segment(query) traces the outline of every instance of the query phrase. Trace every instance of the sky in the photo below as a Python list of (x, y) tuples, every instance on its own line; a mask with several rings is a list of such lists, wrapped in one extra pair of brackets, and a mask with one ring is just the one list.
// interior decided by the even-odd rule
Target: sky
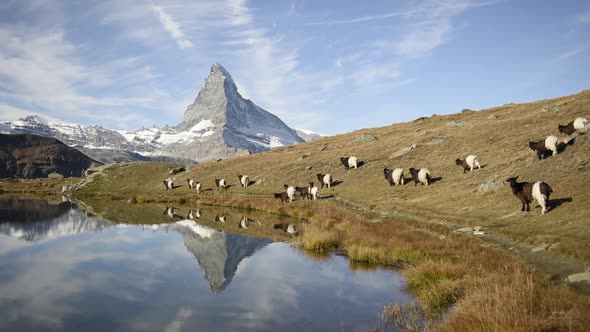
[(147, 127), (179, 124), (188, 105), (193, 102), (213, 63), (220, 63), (230, 72), (241, 94), (295, 128), (302, 128), (329, 135), (412, 120), (417, 117), (458, 112), (465, 108), (480, 109), (511, 103), (524, 102), (572, 94), (590, 88), (590, 1), (486, 0), (392, 0), (388, 1), (308, 0), (105, 0), (101, 1), (47, 0), (1, 0), (0, 5), (0, 120), (12, 120), (31, 114), (66, 122), (130, 130)]

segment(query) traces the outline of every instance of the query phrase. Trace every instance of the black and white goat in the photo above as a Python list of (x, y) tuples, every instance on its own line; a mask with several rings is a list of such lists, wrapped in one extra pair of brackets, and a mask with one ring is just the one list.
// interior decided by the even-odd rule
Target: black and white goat
[(349, 169), (354, 167), (356, 170), (358, 167), (358, 161), (357, 157), (353, 156), (349, 156), (351, 157), (341, 157), (340, 160), (341, 162), (344, 166), (346, 170), (350, 170)]
[(243, 188), (247, 188), (249, 184), (249, 177), (246, 175), (238, 175), (238, 176), (240, 183)]
[(309, 195), (310, 199), (317, 200), (319, 197), (319, 190), (317, 186), (315, 186), (313, 182), (310, 182), (308, 189), (309, 191)]
[(186, 180), (188, 184), (189, 189), (194, 189), (195, 187), (195, 181), (192, 179), (186, 179)]
[(510, 183), (513, 194), (521, 201), (522, 205), (521, 211), (530, 211), (530, 207), (529, 204), (535, 199), (542, 208), (542, 215), (546, 213), (549, 209), (549, 197), (553, 190), (547, 183), (540, 181), (534, 183), (528, 182), (517, 182), (518, 176), (506, 179), (506, 182)]
[(468, 170), (471, 172), (474, 168), (476, 165), (478, 169), (481, 169), (480, 163), (475, 155), (468, 155), (464, 160), (458, 159), (456, 159), (456, 165), (462, 166), (464, 171), (464, 173)]
[(585, 126), (588, 122), (588, 120), (580, 117), (572, 121), (566, 125), (563, 125), (559, 124), (558, 127), (559, 132), (568, 135), (570, 135), (579, 130), (585, 127)]
[(557, 144), (558, 140), (556, 136), (550, 135), (544, 139), (537, 141), (529, 141), (529, 148), (536, 152), (539, 160), (544, 159), (551, 151), (551, 155), (555, 156), (558, 152), (557, 148)]
[(332, 177), (330, 173), (326, 174), (319, 173), (318, 172), (317, 177), (320, 182), (321, 188), (322, 188), (325, 186), (327, 186), (327, 188), (330, 188), (333, 181), (332, 182)]
[(431, 174), (429, 170), (425, 168), (418, 169), (412, 168), (408, 169), (412, 176), (415, 186), (419, 183), (428, 186), (431, 181)]
[(384, 175), (385, 179), (389, 182), (390, 186), (399, 185), (404, 185), (404, 181), (403, 169), (401, 168), (391, 169), (387, 167), (386, 166), (383, 170)]
[(286, 193), (289, 200), (289, 203), (291, 203), (295, 197), (295, 191), (296, 193), (295, 187), (284, 184), (284, 188)]
[(227, 185), (225, 179), (220, 179), (214, 178), (215, 184), (218, 190), (222, 188), (225, 189), (227, 188)]
[(164, 187), (165, 185), (166, 190), (173, 190), (174, 188), (174, 184), (175, 178), (169, 178), (165, 180), (163, 180)]

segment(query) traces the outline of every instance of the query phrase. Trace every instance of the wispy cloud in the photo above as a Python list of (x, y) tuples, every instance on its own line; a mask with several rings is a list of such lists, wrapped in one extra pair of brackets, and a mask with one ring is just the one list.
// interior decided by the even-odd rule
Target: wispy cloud
[(311, 111), (301, 111), (301, 106), (308, 102), (321, 99), (320, 92), (326, 93), (337, 85), (340, 81), (332, 81), (319, 88), (317, 82), (326, 82), (333, 75), (316, 72), (310, 74), (299, 69), (299, 57), (298, 50), (285, 45), (282, 36), (273, 35), (266, 29), (257, 25), (254, 15), (247, 2), (242, 0), (228, 0), (226, 4), (229, 15), (226, 19), (228, 24), (232, 27), (229, 31), (229, 38), (223, 43), (236, 48), (232, 52), (240, 59), (236, 61), (236, 70), (232, 69), (239, 86), (246, 88), (250, 97), (258, 104), (279, 116), (288, 123), (295, 123), (299, 126), (305, 126), (319, 121), (321, 114)]
[(193, 46), (191, 41), (186, 38), (181, 28), (180, 24), (176, 21), (169, 15), (166, 12), (162, 7), (155, 5), (151, 5), (151, 8), (157, 16), (165, 31), (167, 31), (170, 35), (176, 42), (180, 49), (184, 49), (189, 48)]
[(572, 58), (577, 56), (590, 50), (590, 47), (586, 46), (585, 47), (581, 47), (564, 52), (555, 57), (554, 61), (565, 61)]
[(406, 11), (399, 11), (382, 14), (371, 15), (353, 18), (345, 19), (329, 20), (318, 22), (307, 23), (306, 25), (310, 26), (333, 25), (361, 23), (398, 17), (406, 17), (411, 15), (417, 11), (414, 10), (410, 10)]

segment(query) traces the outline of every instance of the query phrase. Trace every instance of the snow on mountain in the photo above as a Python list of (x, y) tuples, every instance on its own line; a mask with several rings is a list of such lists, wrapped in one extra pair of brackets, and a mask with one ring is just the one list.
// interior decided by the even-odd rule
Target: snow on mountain
[[(282, 146), (291, 145), (303, 142), (305, 138), (315, 139), (317, 134), (302, 130), (296, 131), (286, 125), (281, 119), (241, 96), (229, 72), (219, 64), (214, 64), (196, 98), (194, 103), (188, 106), (182, 123), (175, 127), (151, 128), (143, 128), (135, 131), (113, 130), (97, 126), (85, 126), (48, 120), (35, 115), (22, 118), (15, 121), (0, 122), (0, 132), (15, 133), (28, 133), (55, 138), (73, 147), (83, 147), (85, 153), (92, 157), (96, 150), (120, 150), (139, 154), (145, 156), (165, 156), (202, 161), (259, 152)], [(105, 153), (96, 153), (105, 158)], [(125, 158), (130, 158), (131, 154), (127, 154)]]
[(306, 141), (311, 141), (324, 137), (326, 137), (326, 135), (319, 134), (315, 132), (308, 130), (298, 128), (294, 130), (296, 131), (296, 133), (303, 139)]

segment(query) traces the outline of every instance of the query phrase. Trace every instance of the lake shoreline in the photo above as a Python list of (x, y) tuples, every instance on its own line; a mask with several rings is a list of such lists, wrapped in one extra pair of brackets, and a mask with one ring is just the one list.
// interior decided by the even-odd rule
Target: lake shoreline
[[(582, 330), (589, 319), (585, 313), (590, 306), (589, 297), (578, 294), (562, 282), (547, 279), (544, 274), (497, 246), (487, 245), (479, 238), (456, 232), (447, 225), (441, 223), (421, 222), (414, 218), (391, 217), (372, 210), (368, 207), (352, 206), (329, 199), (324, 199), (319, 202), (297, 201), (291, 204), (282, 204), (266, 197), (251, 195), (233, 195), (229, 193), (213, 193), (199, 196), (185, 193), (127, 193), (117, 194), (85, 190), (73, 193), (73, 197), (123, 201), (130, 204), (161, 203), (172, 203), (184, 206), (201, 204), (206, 206), (233, 207), (309, 220), (309, 224), (295, 242), (304, 249), (319, 253), (338, 252), (347, 256), (352, 262), (387, 266), (399, 269), (408, 281), (408, 290), (418, 298), (415, 304), (403, 307), (393, 306), (385, 308), (382, 315), (382, 321), (410, 329), (426, 328), (439, 331), (466, 330), (478, 330), (498, 323), (531, 327)], [(62, 194), (51, 190), (20, 189), (20, 192), (38, 192), (48, 194)], [(512, 309), (526, 303), (530, 304), (525, 314)], [(13, 191), (3, 185), (5, 192)], [(53, 183), (53, 187), (59, 187), (59, 183)], [(563, 313), (556, 316), (555, 312)]]

